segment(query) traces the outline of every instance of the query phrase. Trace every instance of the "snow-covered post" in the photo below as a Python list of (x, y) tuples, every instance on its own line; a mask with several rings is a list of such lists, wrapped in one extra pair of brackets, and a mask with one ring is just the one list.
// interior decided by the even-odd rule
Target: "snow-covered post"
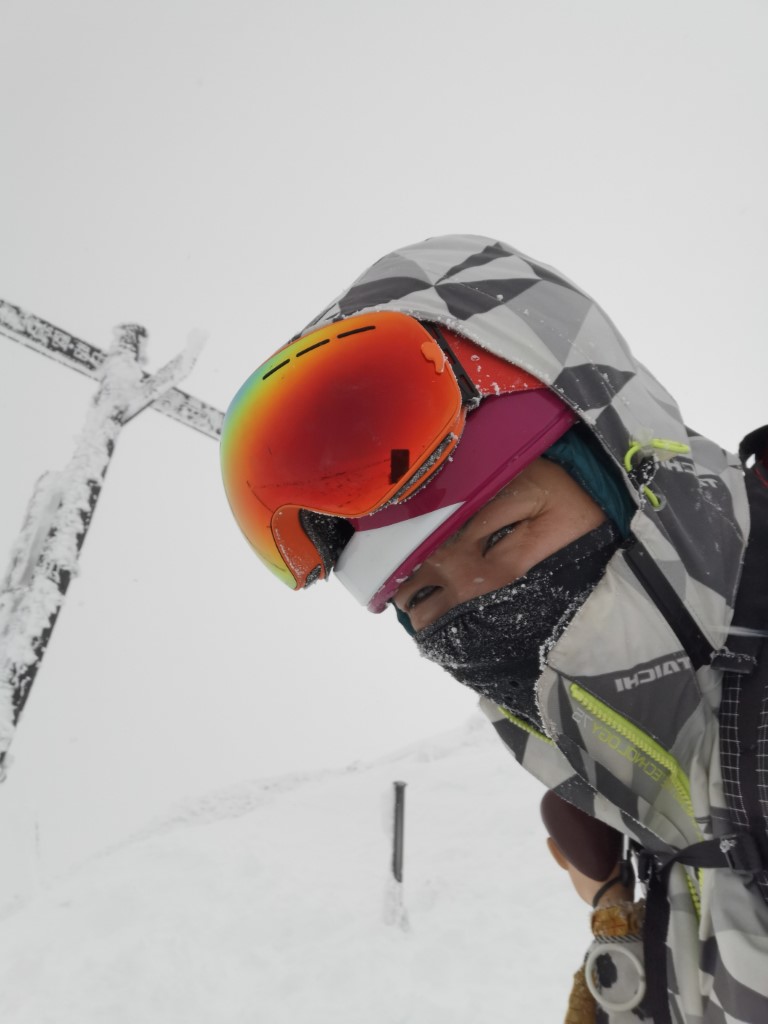
[(404, 814), (406, 782), (396, 781), (393, 785), (393, 795), (390, 799), (387, 829), (392, 841), (391, 874), (386, 888), (384, 910), (384, 920), (386, 924), (395, 925), (405, 932), (410, 930), (408, 915), (404, 904), (403, 889)]
[(124, 424), (189, 372), (199, 352), (199, 338), (153, 377), (147, 377), (140, 366), (147, 331), (137, 325), (125, 325), (116, 329), (114, 344), (99, 370), (100, 383), (71, 461), (61, 474), (48, 474), (39, 481), (29, 507), (22, 531), (12, 553), (11, 565), (0, 590), (0, 779), (3, 775), (5, 757), (65, 597), (72, 576), (76, 573), (79, 553), (90, 524), (119, 432)]
[(403, 877), (404, 829), (405, 791), (406, 783), (397, 780), (394, 784), (394, 804), (392, 872), (395, 879), (398, 883), (402, 883)]

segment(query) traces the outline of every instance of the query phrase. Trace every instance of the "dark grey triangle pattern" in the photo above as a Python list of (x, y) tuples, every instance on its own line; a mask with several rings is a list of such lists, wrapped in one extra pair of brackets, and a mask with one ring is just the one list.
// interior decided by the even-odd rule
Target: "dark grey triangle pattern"
[[(717, 974), (719, 983), (717, 992), (726, 1014), (738, 1015), (738, 1019), (751, 1022), (763, 1022), (766, 1018), (766, 1001), (764, 993), (754, 993), (741, 983), (737, 978), (733, 977), (725, 966), (722, 953), (718, 947), (721, 941), (717, 935), (712, 935), (705, 944), (702, 955), (702, 968), (710, 973)], [(715, 1017), (707, 1018), (707, 1024)], [(724, 1015), (723, 1020), (728, 1021), (728, 1017)]]
[(631, 816), (622, 811), (621, 814), (623, 829), (620, 829), (635, 837), (643, 846), (652, 849), (658, 842), (656, 835), (650, 830), (645, 828), (638, 820), (638, 816)]
[[(662, 462), (650, 486), (664, 502), (663, 508), (655, 515), (664, 526), (667, 534), (675, 537), (675, 560), (657, 559), (662, 569), (669, 569), (668, 578), (678, 591), (681, 585), (689, 588), (680, 571), (681, 563), (691, 582), (697, 582), (726, 596), (728, 591), (728, 580), (724, 567), (739, 567), (744, 546), (742, 531), (726, 515), (732, 508), (732, 495), (721, 479), (713, 478), (707, 482), (703, 497), (701, 485), (695, 476), (666, 469)], [(711, 550), (713, 538), (717, 538), (716, 553)]]
[(597, 791), (609, 799), (611, 803), (636, 822), (640, 817), (638, 795), (628, 786), (600, 763), (595, 764), (595, 779)]
[(580, 294), (579, 290), (569, 281), (552, 268), (536, 261), (525, 255), (524, 259), (531, 267), (542, 281), (547, 281), (575, 291)]
[(509, 249), (500, 243), (496, 242), (482, 248), (480, 251), (472, 254), (455, 266), (451, 268), (444, 274), (440, 280), (441, 282), (447, 280), (468, 269), (485, 265), (499, 258), (506, 259), (509, 255)]
[(627, 383), (635, 377), (635, 370), (621, 370), (607, 364), (580, 365), (566, 366), (554, 382), (555, 389), (567, 393), (578, 394), (581, 406), (585, 411), (600, 410), (611, 404)]
[(541, 281), (528, 293), (514, 297), (509, 304), (512, 310), (527, 321), (561, 365), (565, 365), (573, 348), (573, 344), (592, 305), (591, 300), (574, 290), (550, 281)]
[(594, 791), (581, 779), (577, 776), (572, 776), (554, 789), (554, 792), (564, 800), (593, 817), (595, 809)]
[(510, 750), (517, 761), (523, 763), (528, 742), (529, 734), (522, 729), (515, 726), (508, 718), (502, 717), (493, 723), (496, 731), (500, 738)]
[(339, 301), (339, 314), (344, 317), (350, 316), (364, 308), (377, 306), (397, 300), (431, 287), (429, 283), (417, 278), (403, 276), (397, 277), (393, 276), (382, 280), (365, 281), (352, 287)]
[(460, 320), (466, 320), (477, 314), (486, 312), (507, 302), (532, 288), (536, 283), (535, 279), (518, 279), (516, 280), (495, 280), (487, 282), (474, 282), (470, 284), (456, 282), (438, 283), (435, 287), (436, 292), (445, 303), (450, 314)]
[(397, 253), (393, 253), (379, 261), (359, 278), (338, 300), (338, 311), (341, 316), (350, 316), (362, 309), (395, 301), (417, 292), (430, 288), (433, 283), (423, 267), (416, 262)]

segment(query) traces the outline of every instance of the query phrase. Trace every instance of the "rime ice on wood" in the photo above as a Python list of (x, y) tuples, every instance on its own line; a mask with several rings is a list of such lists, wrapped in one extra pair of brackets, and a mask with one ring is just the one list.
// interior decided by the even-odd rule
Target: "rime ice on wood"
[[(0, 334), (87, 376), (98, 379), (106, 354), (103, 350), (47, 322), (0, 298)], [(215, 439), (220, 436), (223, 419), (221, 411), (173, 386), (160, 393), (152, 403), (154, 409)], [(187, 349), (188, 354), (197, 342), (192, 336)], [(188, 371), (182, 371), (174, 378), (181, 381)], [(148, 381), (150, 376), (141, 370), (142, 380)]]
[[(140, 368), (147, 334), (142, 326), (126, 325), (116, 329), (114, 346), (106, 356), (90, 347), (104, 359), (89, 359), (87, 370), (79, 359), (76, 367), (100, 380), (72, 459), (63, 473), (44, 475), (36, 487), (0, 593), (0, 773), (19, 718), (42, 659), (72, 576), (76, 573), (78, 559), (122, 425), (148, 406), (162, 399), (193, 367), (201, 346), (201, 338), (191, 338), (187, 349), (151, 377)], [(67, 352), (67, 357), (58, 360), (71, 365), (72, 337), (8, 304), (0, 302), (0, 332), (29, 345), (43, 341), (46, 354)], [(175, 417), (198, 427), (184, 416)]]

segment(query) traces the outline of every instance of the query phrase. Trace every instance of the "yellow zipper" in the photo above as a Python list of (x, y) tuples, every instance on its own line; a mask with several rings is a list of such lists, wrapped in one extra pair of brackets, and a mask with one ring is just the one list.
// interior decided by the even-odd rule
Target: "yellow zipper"
[[(700, 839), (702, 835), (695, 818), (689, 779), (675, 758), (648, 735), (577, 684), (571, 682), (570, 689), (571, 696), (586, 709), (588, 713), (628, 740), (632, 745), (656, 762), (668, 773), (669, 784), (676, 798), (692, 821)], [(700, 892), (703, 881), (703, 874), (700, 869), (696, 874), (698, 889), (688, 869), (683, 866), (687, 885), (697, 918), (701, 919), (701, 903)]]
[(697, 918), (700, 922), (701, 916), (701, 901), (700, 894), (703, 884), (703, 869), (698, 869), (695, 874), (698, 884), (698, 890), (690, 875), (691, 869), (684, 865), (685, 873), (685, 877), (690, 896), (696, 913)]
[(536, 729), (524, 720), (520, 718), (502, 706), (497, 705), (498, 708), (507, 719), (527, 733), (544, 742), (552, 745), (554, 741), (543, 733)]
[(668, 782), (676, 798), (693, 822), (699, 835), (700, 831), (696, 822), (690, 791), (689, 779), (674, 757), (644, 732), (577, 684), (571, 682), (570, 689), (571, 696), (586, 709), (588, 713), (628, 740), (631, 744), (658, 764), (668, 773)]

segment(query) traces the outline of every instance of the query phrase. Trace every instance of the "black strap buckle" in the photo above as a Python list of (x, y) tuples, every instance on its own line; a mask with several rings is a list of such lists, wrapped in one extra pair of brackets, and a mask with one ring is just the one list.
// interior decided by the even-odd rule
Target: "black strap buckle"
[(638, 462), (626, 473), (636, 490), (640, 490), (651, 483), (655, 475), (658, 468), (658, 464), (652, 454), (642, 456)]
[(648, 886), (651, 879), (656, 873), (658, 869), (658, 864), (655, 853), (647, 849), (643, 848), (637, 852), (637, 878), (644, 886)]
[(434, 338), (436, 342), (445, 355), (459, 387), (463, 404), (473, 409), (478, 405), (481, 398), (481, 394), (455, 354), (437, 324), (426, 322), (423, 325)]
[(745, 652), (732, 651), (725, 645), (719, 650), (711, 654), (710, 665), (715, 668), (738, 675), (751, 675), (757, 666), (757, 658)]
[(635, 872), (628, 852), (626, 852), (619, 864), (619, 880), (622, 886), (631, 890), (634, 885), (635, 879)]
[(752, 875), (766, 868), (760, 849), (754, 836), (748, 832), (730, 834), (719, 837), (719, 848), (725, 859), (727, 867), (738, 873)]

